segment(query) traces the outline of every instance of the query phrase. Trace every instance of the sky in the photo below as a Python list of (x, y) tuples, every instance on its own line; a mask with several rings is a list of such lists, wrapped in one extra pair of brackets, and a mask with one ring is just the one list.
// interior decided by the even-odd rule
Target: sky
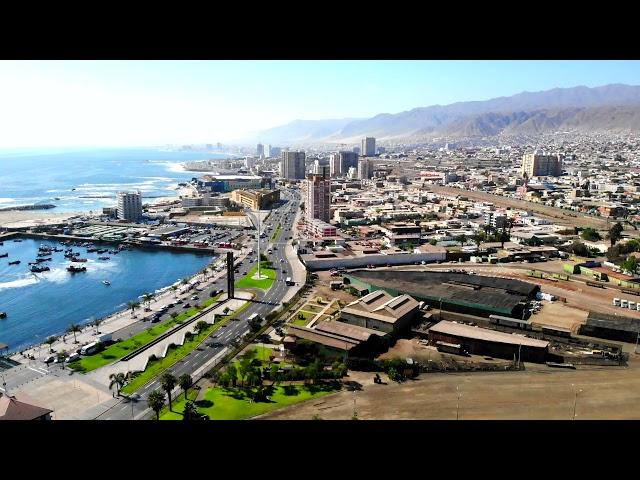
[(169, 144), (238, 142), (258, 131), (285, 124), (296, 119), (365, 118), (381, 113), (394, 113), (418, 107), (514, 95), (521, 92), (582, 85), (592, 87), (614, 83), (640, 84), (640, 61), (263, 61), (0, 61), (0, 148), (25, 148), (83, 146), (152, 146)]

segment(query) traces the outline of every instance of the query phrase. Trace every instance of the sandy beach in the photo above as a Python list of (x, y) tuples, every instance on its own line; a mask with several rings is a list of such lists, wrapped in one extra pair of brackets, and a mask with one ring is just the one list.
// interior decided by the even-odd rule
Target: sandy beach
[(35, 225), (40, 225), (61, 222), (71, 217), (83, 214), (84, 212), (60, 212), (56, 213), (50, 210), (36, 211), (19, 211), (6, 211), (0, 212), (0, 227), (9, 227)]

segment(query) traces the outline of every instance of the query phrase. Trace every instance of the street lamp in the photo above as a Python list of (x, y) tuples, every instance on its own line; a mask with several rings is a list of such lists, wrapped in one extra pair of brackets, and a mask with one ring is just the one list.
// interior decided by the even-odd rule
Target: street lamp
[(637, 334), (636, 345), (634, 351), (634, 353), (638, 354), (638, 342), (640, 338), (640, 329)]
[(457, 398), (456, 419), (457, 420), (459, 420), (459, 413), (460, 399), (462, 395), (459, 390), (459, 385), (456, 386)]
[(575, 390), (575, 386), (573, 383), (572, 386), (574, 388), (574, 392), (575, 394), (574, 398), (573, 415), (572, 420), (575, 420), (576, 416), (576, 411), (578, 394), (583, 392), (583, 390), (582, 389), (578, 390)]

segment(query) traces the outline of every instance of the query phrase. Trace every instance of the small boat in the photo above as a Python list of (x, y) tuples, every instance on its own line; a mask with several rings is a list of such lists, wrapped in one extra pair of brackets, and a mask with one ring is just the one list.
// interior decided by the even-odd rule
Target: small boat
[(22, 239), (14, 239), (13, 242), (22, 242)]
[(3, 258), (8, 257), (8, 253), (4, 252), (6, 253), (0, 254), (0, 258)]
[(87, 259), (75, 257), (74, 257), (70, 260), (73, 262), (83, 262), (81, 263), (87, 262)]
[(71, 191), (75, 191), (76, 189), (77, 188), (72, 188)]
[(32, 265), (30, 271), (34, 273), (38, 273), (46, 271), (50, 271), (50, 268), (47, 266), (43, 267), (35, 265)]
[(103, 280), (102, 282), (103, 284), (108, 286), (112, 284), (107, 280)]
[(90, 248), (88, 248), (87, 251), (89, 253), (98, 252), (98, 249), (94, 247)]
[(14, 261), (7, 263), (10, 265), (18, 265), (22, 262), (19, 260), (15, 261)]
[(53, 259), (50, 257), (46, 258), (38, 258), (37, 257), (36, 262), (39, 263), (47, 261), (51, 261)]
[(108, 260), (111, 258), (107, 256), (102, 256), (97, 258), (100, 260)]
[(548, 361), (546, 362), (545, 362), (547, 366), (557, 368), (577, 369), (576, 368), (572, 363), (564, 363), (552, 362)]
[(0, 319), (8, 318), (7, 317), (7, 313), (5, 312), (0, 312)]
[(60, 200), (60, 198), (58, 197), (54, 197), (54, 200)]
[(72, 266), (67, 267), (67, 271), (71, 273), (86, 272), (86, 267), (82, 266), (83, 267), (78, 267), (74, 265), (70, 265)]

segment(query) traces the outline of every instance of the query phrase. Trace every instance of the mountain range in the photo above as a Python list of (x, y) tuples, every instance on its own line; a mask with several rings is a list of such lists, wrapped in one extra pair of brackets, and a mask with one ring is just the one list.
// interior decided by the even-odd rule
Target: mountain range
[(422, 140), (428, 141), (436, 137), (456, 138), (507, 135), (533, 135), (558, 131), (599, 132), (621, 133), (626, 132), (640, 132), (640, 86), (613, 84), (594, 88), (582, 86), (524, 93), (482, 101), (459, 102), (448, 105), (437, 105), (417, 108), (395, 114), (383, 113), (370, 118), (353, 118), (322, 120), (296, 120), (287, 124), (259, 132), (256, 138), (270, 144), (358, 143), (363, 136), (374, 136), (380, 141)]

